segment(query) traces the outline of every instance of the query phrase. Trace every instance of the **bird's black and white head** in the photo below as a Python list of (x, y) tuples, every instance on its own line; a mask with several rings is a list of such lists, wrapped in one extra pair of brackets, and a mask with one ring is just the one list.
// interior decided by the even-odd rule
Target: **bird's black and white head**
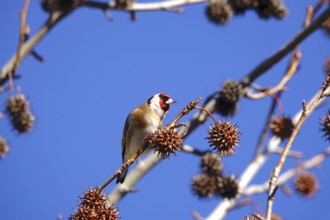
[(162, 93), (158, 93), (160, 94), (157, 94), (148, 99), (148, 104), (159, 116), (163, 117), (168, 111), (170, 107), (170, 105), (176, 102), (175, 100), (171, 99), (169, 95)]

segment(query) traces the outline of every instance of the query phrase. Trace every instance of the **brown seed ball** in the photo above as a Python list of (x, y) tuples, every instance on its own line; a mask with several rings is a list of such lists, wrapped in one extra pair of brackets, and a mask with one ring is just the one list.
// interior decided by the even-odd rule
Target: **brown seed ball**
[(9, 150), (9, 147), (5, 139), (0, 136), (0, 158), (1, 158), (5, 157)]
[(223, 116), (232, 116), (236, 113), (238, 106), (238, 102), (244, 93), (244, 91), (240, 83), (234, 80), (226, 80), (222, 85), (221, 90), (217, 99), (216, 100), (216, 111), (219, 113)]
[(226, 156), (235, 153), (235, 151), (234, 146), (238, 146), (239, 138), (240, 134), (238, 130), (238, 126), (236, 124), (232, 124), (228, 121), (220, 121), (215, 124), (216, 125), (210, 126), (210, 130), (208, 132), (209, 136), (207, 138), (209, 143), (212, 148), (213, 145), (213, 148), (219, 156)]
[(215, 196), (217, 191), (218, 184), (219, 178), (217, 177), (208, 175), (204, 173), (200, 174), (199, 174), (193, 177), (192, 181), (192, 185), (191, 185), (193, 193), (200, 198), (211, 198)]
[(182, 144), (183, 140), (181, 136), (182, 135), (177, 134), (179, 133), (173, 129), (159, 128), (156, 132), (148, 136), (146, 140), (151, 142), (151, 148), (156, 152), (163, 158), (168, 158), (171, 154), (175, 155), (177, 151), (182, 149)]
[(209, 0), (206, 8), (206, 12), (205, 12), (209, 20), (210, 21), (216, 24), (225, 24), (229, 21), (231, 17), (233, 12), (232, 9), (228, 3), (227, 0)]
[(230, 177), (221, 177), (219, 183), (218, 187), (218, 191), (221, 197), (224, 198), (230, 199), (235, 198), (238, 194), (238, 188), (239, 190), (238, 184), (234, 177), (232, 176)]
[(229, 3), (232, 9), (235, 14), (242, 14), (252, 6), (252, 1), (254, 0), (230, 0)]
[(330, 142), (330, 109), (328, 109), (328, 111), (325, 116), (321, 119), (320, 126), (321, 124), (321, 129), (320, 129), (323, 133), (323, 137)]
[(23, 112), (28, 111), (29, 107), (29, 103), (28, 101), (23, 94), (15, 94), (17, 95), (12, 95), (7, 99), (6, 108), (6, 112), (9, 116), (13, 117), (22, 113)]
[(203, 172), (203, 173), (207, 174), (211, 176), (218, 176), (222, 173), (223, 167), (222, 163), (219, 156), (211, 152), (208, 152), (202, 156), (202, 160), (201, 161), (200, 166)]
[(271, 220), (282, 220), (282, 217), (280, 215), (273, 213), (271, 216)]
[(255, 8), (260, 18), (265, 19), (269, 19), (270, 17), (274, 17), (279, 19), (283, 19), (287, 14), (287, 10), (285, 6), (282, 1), (283, 0), (269, 0), (265, 1), (253, 0), (257, 3), (255, 3)]
[(118, 209), (111, 206), (107, 206), (106, 202), (107, 200), (106, 196), (100, 191), (96, 188), (92, 188), (84, 192), (84, 197), (80, 198), (79, 205), (77, 210), (75, 210), (75, 214), (71, 215), (68, 220), (78, 220), (93, 219), (116, 220), (120, 218), (118, 214)]
[(16, 130), (20, 133), (26, 133), (30, 131), (34, 125), (35, 118), (31, 112), (30, 111), (26, 111), (12, 117), (11, 121), (14, 128)]
[(301, 174), (295, 179), (294, 186), (295, 188), (298, 193), (303, 196), (309, 197), (314, 195), (316, 191), (318, 186), (316, 178), (313, 174), (306, 172)]
[(269, 126), (270, 127), (273, 134), (274, 135), (282, 139), (283, 140), (290, 137), (294, 128), (294, 125), (292, 121), (289, 117), (285, 117), (283, 114), (282, 116), (276, 117), (275, 116)]

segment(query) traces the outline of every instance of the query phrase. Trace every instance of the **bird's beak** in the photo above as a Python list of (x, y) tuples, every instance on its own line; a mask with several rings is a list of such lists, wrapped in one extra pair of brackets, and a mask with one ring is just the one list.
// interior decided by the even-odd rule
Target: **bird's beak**
[(172, 99), (168, 99), (165, 103), (167, 104), (171, 104), (176, 103), (176, 101)]

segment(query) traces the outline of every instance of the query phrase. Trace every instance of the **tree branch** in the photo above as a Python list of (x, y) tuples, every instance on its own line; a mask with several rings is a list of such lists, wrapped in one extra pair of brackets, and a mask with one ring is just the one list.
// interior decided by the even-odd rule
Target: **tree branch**
[[(278, 147), (280, 143), (280, 139), (275, 136), (273, 136), (268, 143), (267, 149), (263, 152), (255, 156), (251, 162), (243, 172), (240, 177), (238, 182), (240, 191), (244, 192), (246, 188), (251, 181), (263, 166), (267, 160), (271, 152)], [(238, 195), (234, 200), (222, 200), (218, 205), (204, 220), (218, 220), (222, 219), (226, 216), (228, 211), (237, 203), (234, 202), (242, 196)], [(295, 115), (292, 120), (293, 124), (297, 124), (300, 117), (303, 111), (298, 111)], [(309, 103), (311, 103), (319, 93), (316, 93)], [(321, 102), (318, 102), (317, 105), (321, 105)], [(329, 90), (330, 91), (329, 87), (325, 92)]]
[[(330, 147), (328, 147), (325, 151), (320, 154), (316, 155), (315, 156), (296, 167), (288, 170), (279, 176), (278, 181), (278, 185), (281, 185), (288, 181), (289, 179), (293, 177), (298, 173), (304, 170), (309, 169), (310, 169), (317, 166), (330, 155)], [(257, 185), (252, 185), (245, 189), (241, 194), (246, 196), (250, 196), (255, 194), (264, 193), (268, 191), (269, 187), (269, 181), (265, 181), (263, 184)]]
[[(24, 59), (33, 49), (43, 38), (58, 22), (71, 12), (72, 11), (55, 11), (55, 12), (51, 14), (51, 15), (47, 21), (39, 30), (36, 34), (23, 44), (23, 45), (20, 51), (20, 60)], [(15, 65), (15, 61), (17, 56), (15, 53), (10, 60), (3, 66), (0, 72), (0, 86), (4, 85), (9, 78), (9, 74), (12, 72)]]
[(319, 15), (309, 26), (301, 30), (294, 38), (278, 51), (266, 59), (262, 62), (254, 69), (241, 81), (243, 86), (246, 87), (250, 85), (254, 80), (260, 76), (278, 62), (299, 44), (312, 33), (318, 28), (322, 25), (322, 24), (330, 15), (330, 7), (328, 7), (324, 12)]
[(272, 207), (274, 198), (274, 193), (277, 186), (278, 177), (284, 165), (287, 156), (289, 151), (291, 148), (292, 144), (296, 137), (302, 125), (307, 118), (313, 111), (318, 105), (319, 103), (323, 98), (323, 94), (330, 91), (329, 83), (330, 73), (326, 78), (321, 88), (317, 94), (307, 106), (304, 101), (303, 104), (302, 112), (298, 121), (288, 141), (276, 166), (273, 171), (272, 175), (269, 181), (269, 190), (267, 204), (266, 216), (266, 220), (270, 220), (272, 211)]
[(129, 7), (122, 9), (124, 8), (119, 8), (117, 7), (115, 2), (111, 2), (107, 3), (94, 1), (85, 1), (81, 4), (84, 6), (88, 6), (87, 7), (99, 9), (104, 10), (112, 9), (126, 11), (148, 11), (167, 10), (180, 6), (194, 4), (202, 3), (206, 1), (207, 0), (173, 0), (171, 1), (163, 1), (157, 2), (143, 3), (139, 3), (135, 2)]
[(250, 93), (246, 93), (246, 97), (250, 98), (251, 99), (259, 99), (272, 95), (276, 93), (284, 90), (286, 85), (292, 77), (297, 70), (299, 62), (301, 58), (301, 54), (299, 50), (295, 50), (295, 51), (290, 62), (289, 68), (279, 83), (275, 87), (268, 89), (256, 94)]

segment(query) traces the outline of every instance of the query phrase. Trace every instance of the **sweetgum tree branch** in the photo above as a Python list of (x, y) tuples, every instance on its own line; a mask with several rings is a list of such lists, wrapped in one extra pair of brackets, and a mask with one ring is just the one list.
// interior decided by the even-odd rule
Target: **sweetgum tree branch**
[(264, 73), (268, 70), (274, 65), (278, 62), (291, 51), (296, 48), (297, 45), (299, 44), (318, 28), (322, 25), (322, 24), (330, 15), (330, 6), (328, 6), (328, 8), (322, 13), (307, 27), (303, 29), (290, 41), (278, 51), (263, 61), (242, 80), (242, 85), (245, 86), (249, 86), (253, 81)]
[[(270, 154), (278, 147), (280, 143), (280, 139), (274, 135), (268, 142), (267, 149), (263, 152), (255, 156), (252, 161), (248, 164), (247, 168), (243, 171), (239, 179), (239, 187), (240, 191), (244, 192), (252, 180), (259, 171), (263, 166), (269, 157)], [(234, 200), (228, 200), (226, 199), (221, 201), (218, 205), (204, 220), (219, 220), (224, 218), (227, 214), (235, 205), (237, 200), (242, 196), (238, 195)], [(302, 113), (302, 109), (296, 113), (292, 120), (295, 125), (297, 124), (300, 117)], [(316, 93), (309, 103), (310, 105), (315, 98), (320, 94)], [(330, 88), (326, 88), (324, 93), (328, 93), (330, 90)], [(317, 107), (321, 104), (324, 99), (317, 103)]]
[[(313, 157), (294, 168), (288, 170), (279, 176), (278, 181), (278, 185), (281, 185), (285, 183), (290, 179), (300, 172), (307, 169), (310, 169), (317, 166), (325, 160), (330, 154), (330, 147), (328, 147), (325, 151)], [(242, 193), (242, 195), (249, 196), (256, 194), (263, 193), (267, 192), (269, 188), (269, 181), (267, 181), (262, 184), (258, 185), (252, 185), (246, 188)]]
[(274, 196), (277, 186), (278, 177), (283, 167), (289, 151), (302, 125), (308, 117), (318, 105), (320, 101), (324, 98), (324, 93), (328, 93), (330, 91), (329, 87), (330, 83), (330, 74), (328, 74), (321, 88), (317, 94), (313, 99), (307, 106), (305, 102), (303, 102), (302, 114), (301, 112), (301, 114), (297, 124), (296, 125), (290, 137), (276, 166), (273, 171), (272, 175), (269, 181), (269, 189), (267, 202), (266, 219), (270, 220), (271, 216), (273, 203), (274, 199)]
[(119, 8), (117, 7), (115, 2), (111, 2), (107, 3), (95, 1), (83, 1), (82, 5), (93, 8), (97, 9), (106, 10), (110, 9), (114, 10), (133, 11), (151, 11), (168, 10), (172, 8), (173, 8), (186, 5), (195, 4), (206, 2), (206, 0), (173, 0), (171, 1), (162, 1), (158, 2), (142, 3), (135, 2), (130, 6), (126, 8)]
[[(55, 11), (55, 12), (51, 14), (51, 15), (46, 22), (38, 31), (38, 32), (22, 45), (20, 52), (20, 60), (23, 60), (45, 36), (58, 22), (71, 12), (72, 11)], [(3, 66), (0, 72), (0, 86), (4, 85), (7, 81), (9, 78), (9, 74), (14, 70), (17, 54), (14, 54), (10, 60)]]
[[(68, 10), (57, 10), (51, 13), (50, 12), (50, 16), (44, 25), (40, 28), (38, 32), (32, 36), (29, 40), (25, 42), (20, 50), (20, 54), (14, 54), (10, 60), (1, 68), (0, 73), (0, 87), (4, 85), (8, 80), (10, 75), (15, 68), (16, 58), (18, 55), (22, 61), (26, 56), (30, 54), (37, 45), (56, 24), (61, 20), (71, 13), (75, 8)], [(149, 11), (166, 10), (170, 9), (174, 7), (205, 2), (205, 0), (179, 0), (159, 2), (147, 3), (134, 3), (128, 8), (124, 9), (116, 7), (114, 2), (109, 3), (105, 3), (85, 0), (81, 2), (80, 6), (87, 6), (91, 8), (102, 9), (102, 10), (113, 9), (127, 11)]]

